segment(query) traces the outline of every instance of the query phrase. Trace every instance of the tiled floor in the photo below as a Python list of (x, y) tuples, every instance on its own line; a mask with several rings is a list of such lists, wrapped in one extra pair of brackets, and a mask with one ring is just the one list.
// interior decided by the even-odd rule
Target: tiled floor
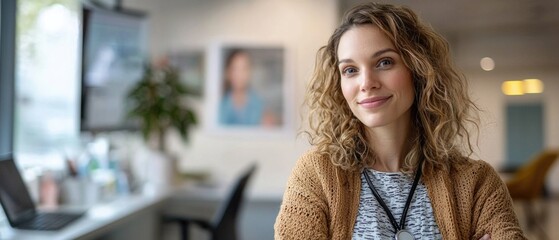
[(537, 202), (534, 204), (536, 211), (545, 213), (547, 217), (543, 223), (536, 227), (536, 229), (531, 231), (527, 227), (525, 215), (525, 209), (522, 202), (515, 202), (514, 206), (521, 225), (522, 226), (527, 237), (530, 239), (552, 240), (559, 239), (559, 196), (545, 202)]

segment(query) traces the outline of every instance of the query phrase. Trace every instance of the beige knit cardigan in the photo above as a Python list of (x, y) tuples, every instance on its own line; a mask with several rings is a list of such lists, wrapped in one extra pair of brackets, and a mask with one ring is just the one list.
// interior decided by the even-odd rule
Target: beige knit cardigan
[[(311, 151), (302, 156), (297, 163), (288, 181), (280, 211), (275, 224), (275, 239), (351, 239), (359, 205), (361, 185), (360, 171), (352, 170), (344, 170), (333, 165), (330, 160)], [(467, 160), (462, 164), (452, 167), (448, 170), (437, 170), (431, 173), (427, 171), (421, 178), (428, 191), (437, 224), (444, 239), (458, 239), (477, 240), (487, 233), (491, 235), (491, 240), (506, 239), (525, 239), (518, 223), (507, 188), (490, 165), (482, 161)]]

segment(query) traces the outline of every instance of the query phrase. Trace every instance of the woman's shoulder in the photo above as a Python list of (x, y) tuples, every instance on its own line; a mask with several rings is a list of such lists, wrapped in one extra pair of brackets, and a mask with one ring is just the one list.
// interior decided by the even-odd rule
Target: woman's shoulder
[(451, 166), (455, 169), (458, 170), (477, 169), (481, 169), (492, 168), (490, 164), (485, 161), (480, 159), (474, 159), (467, 157), (461, 157), (461, 159)]
[(319, 151), (314, 147), (301, 155), (296, 163), (294, 171), (299, 172), (304, 172), (315, 175), (318, 177), (322, 176), (323, 177), (330, 175), (337, 171), (345, 171), (341, 167), (334, 165), (327, 153), (323, 153)]
[(493, 168), (490, 164), (483, 160), (479, 159), (474, 159), (466, 157), (463, 157), (460, 161), (455, 164), (452, 165), (452, 169), (455, 171), (465, 173), (469, 173), (467, 172), (474, 173), (495, 172)]
[(308, 169), (328, 169), (333, 167), (333, 165), (328, 155), (320, 152), (315, 148), (312, 148), (301, 155), (297, 162), (297, 165)]
[(453, 178), (458, 181), (465, 181), (476, 185), (482, 182), (491, 182), (496, 183), (500, 181), (500, 178), (498, 174), (495, 170), (490, 164), (483, 160), (477, 160), (465, 157), (460, 161), (452, 165), (451, 166), (451, 172), (449, 175)]

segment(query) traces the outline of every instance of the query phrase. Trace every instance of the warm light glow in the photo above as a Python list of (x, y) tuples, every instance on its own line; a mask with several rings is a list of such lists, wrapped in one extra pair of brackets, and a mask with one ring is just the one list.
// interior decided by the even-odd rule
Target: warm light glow
[(526, 79), (523, 81), (524, 85), (524, 92), (527, 93), (542, 93), (544, 87), (542, 81), (538, 79)]
[(514, 95), (535, 94), (542, 93), (544, 88), (543, 83), (541, 80), (537, 79), (526, 79), (522, 80), (517, 80), (507, 81), (503, 82), (502, 86), (502, 90), (505, 95)]
[(512, 81), (507, 81), (503, 82), (502, 86), (502, 90), (505, 95), (524, 95), (524, 86), (523, 81), (519, 80), (516, 80)]
[(480, 64), (481, 68), (486, 71), (490, 71), (494, 69), (495, 67), (495, 63), (493, 59), (489, 57), (485, 57), (481, 59)]

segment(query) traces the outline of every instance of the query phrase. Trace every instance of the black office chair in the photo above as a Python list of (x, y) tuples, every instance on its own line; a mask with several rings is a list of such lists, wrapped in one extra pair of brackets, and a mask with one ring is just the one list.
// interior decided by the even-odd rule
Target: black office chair
[(237, 224), (238, 214), (240, 210), (246, 186), (250, 178), (256, 170), (256, 164), (253, 164), (249, 169), (236, 180), (228, 197), (218, 210), (216, 215), (212, 221), (181, 216), (175, 216), (167, 215), (163, 216), (163, 223), (173, 223), (175, 222), (180, 224), (182, 239), (187, 240), (189, 236), (189, 227), (191, 223), (200, 227), (210, 232), (212, 240), (234, 240), (238, 239), (237, 232)]

